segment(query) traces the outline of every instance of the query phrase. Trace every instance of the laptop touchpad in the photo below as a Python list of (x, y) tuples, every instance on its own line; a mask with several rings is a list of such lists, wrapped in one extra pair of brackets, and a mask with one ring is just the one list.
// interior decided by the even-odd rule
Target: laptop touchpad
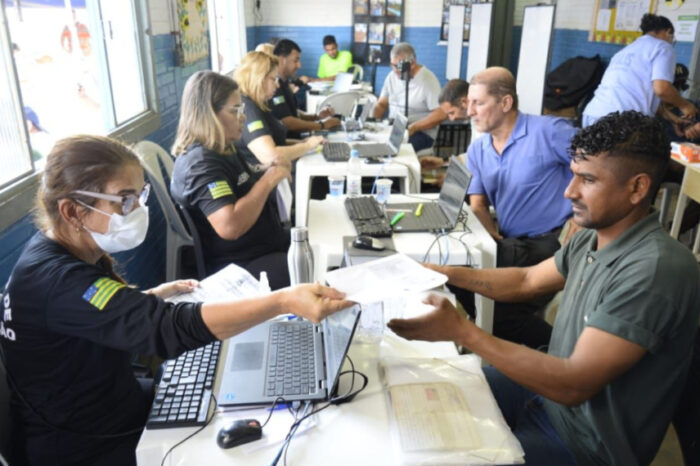
[(251, 342), (237, 343), (234, 348), (233, 356), (230, 367), (230, 371), (253, 370), (259, 369), (263, 366), (264, 348), (264, 342)]

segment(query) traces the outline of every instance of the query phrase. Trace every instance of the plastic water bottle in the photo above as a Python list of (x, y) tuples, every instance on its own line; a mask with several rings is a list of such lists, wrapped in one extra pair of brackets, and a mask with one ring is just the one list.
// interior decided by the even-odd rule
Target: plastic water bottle
[(302, 283), (312, 283), (314, 278), (314, 260), (312, 251), (308, 241), (308, 231), (307, 227), (293, 227), (291, 230), (291, 242), (288, 254), (288, 266), (290, 278), (290, 284), (294, 285)]
[(352, 149), (350, 153), (350, 157), (348, 161), (348, 173), (346, 177), (346, 192), (348, 197), (356, 197), (362, 195), (361, 184), (361, 171), (362, 163), (359, 157), (358, 151), (356, 149)]

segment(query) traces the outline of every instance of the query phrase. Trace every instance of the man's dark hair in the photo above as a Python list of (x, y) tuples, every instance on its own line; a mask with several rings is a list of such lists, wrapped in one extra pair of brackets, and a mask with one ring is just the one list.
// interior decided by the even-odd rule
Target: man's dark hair
[(650, 32), (654, 32), (661, 31), (669, 29), (673, 32), (674, 30), (674, 26), (668, 18), (664, 16), (648, 13), (642, 16), (640, 27), (643, 34)]
[(293, 41), (289, 39), (281, 39), (275, 46), (273, 52), (274, 56), (280, 56), (287, 57), (295, 50), (301, 54), (301, 49), (298, 44)]
[(445, 85), (440, 94), (438, 99), (440, 104), (447, 102), (454, 106), (459, 106), (461, 98), (467, 97), (469, 89), (469, 83), (461, 79), (452, 79)]
[(651, 186), (647, 198), (650, 202), (656, 195), (668, 165), (670, 157), (670, 144), (661, 122), (656, 119), (635, 111), (612, 112), (600, 119), (594, 124), (578, 132), (572, 139), (569, 150), (574, 161), (585, 160), (589, 157), (594, 157), (603, 154), (608, 157), (621, 159), (624, 163), (619, 163), (614, 170), (619, 180), (623, 182), (641, 172), (647, 173), (651, 179)]
[(323, 45), (324, 47), (328, 45), (333, 45), (333, 44), (337, 45), (337, 43), (335, 37), (332, 35), (327, 35), (323, 37)]

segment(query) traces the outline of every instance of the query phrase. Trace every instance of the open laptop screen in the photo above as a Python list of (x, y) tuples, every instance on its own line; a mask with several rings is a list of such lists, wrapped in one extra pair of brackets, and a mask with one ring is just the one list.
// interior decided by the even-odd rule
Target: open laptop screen
[(345, 92), (349, 91), (352, 84), (353, 78), (353, 74), (345, 72), (339, 72), (336, 76), (334, 82), (332, 90), (334, 92)]
[(455, 157), (451, 157), (445, 180), (441, 189), (439, 197), (439, 202), (451, 223), (455, 224), (465, 198), (472, 176), (465, 164)]
[(331, 384), (328, 388), (330, 394), (336, 385), (339, 373), (342, 367), (343, 362), (354, 333), (360, 310), (360, 306), (356, 305), (333, 314), (327, 317), (323, 322), (324, 334), (325, 338), (324, 345), (327, 375), (327, 383)]
[(398, 149), (402, 143), (407, 124), (407, 120), (405, 116), (400, 114), (397, 114), (394, 119), (394, 121), (388, 142), (390, 146), (398, 151)]

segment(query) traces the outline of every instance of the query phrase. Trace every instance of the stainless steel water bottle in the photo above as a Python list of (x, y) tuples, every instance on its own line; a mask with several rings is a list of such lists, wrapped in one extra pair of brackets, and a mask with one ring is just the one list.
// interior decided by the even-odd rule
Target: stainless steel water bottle
[(288, 266), (290, 278), (290, 284), (295, 285), (301, 283), (311, 283), (314, 279), (314, 260), (312, 251), (308, 241), (308, 228), (303, 227), (293, 227), (291, 230), (291, 242), (288, 254)]

